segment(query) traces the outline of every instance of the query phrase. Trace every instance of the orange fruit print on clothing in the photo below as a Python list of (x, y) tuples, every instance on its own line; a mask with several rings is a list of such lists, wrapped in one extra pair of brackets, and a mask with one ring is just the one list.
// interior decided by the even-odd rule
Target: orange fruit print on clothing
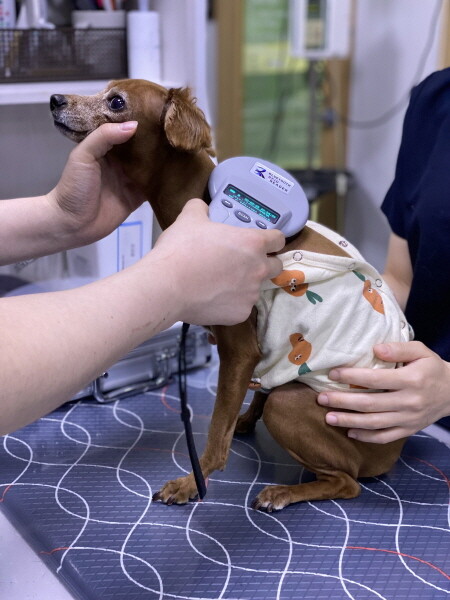
[(301, 296), (305, 294), (308, 288), (308, 284), (304, 283), (305, 279), (305, 275), (302, 271), (298, 270), (286, 270), (281, 273), (276, 277), (271, 280), (274, 284), (282, 288), (286, 292), (294, 296)]
[(303, 335), (300, 333), (292, 333), (289, 338), (290, 342), (293, 347), (292, 351), (289, 353), (288, 357), (289, 361), (296, 365), (300, 365), (306, 363), (312, 352), (312, 347), (311, 343), (304, 339)]
[(370, 303), (374, 310), (384, 315), (384, 310), (383, 301), (381, 296), (377, 290), (372, 287), (371, 281), (367, 279), (364, 283), (363, 295), (368, 301)]

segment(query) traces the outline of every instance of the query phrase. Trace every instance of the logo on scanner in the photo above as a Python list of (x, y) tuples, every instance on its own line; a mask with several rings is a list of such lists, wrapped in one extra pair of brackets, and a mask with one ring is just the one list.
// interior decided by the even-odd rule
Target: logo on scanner
[(275, 187), (287, 195), (294, 186), (294, 183), (288, 180), (283, 176), (260, 163), (255, 163), (250, 171), (255, 175), (261, 178), (269, 184)]

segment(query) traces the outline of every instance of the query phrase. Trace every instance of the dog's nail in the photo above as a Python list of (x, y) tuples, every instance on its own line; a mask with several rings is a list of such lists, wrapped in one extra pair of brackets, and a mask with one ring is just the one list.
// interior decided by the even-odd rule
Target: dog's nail
[(327, 395), (323, 393), (321, 393), (320, 395), (319, 393), (318, 400), (319, 404), (326, 406), (330, 405), (329, 404), (329, 399)]
[(129, 122), (124, 122), (119, 124), (120, 129), (124, 131), (128, 131), (136, 129), (138, 122), (136, 121), (127, 121)]
[(340, 377), (340, 373), (339, 370), (335, 369), (332, 369), (329, 373), (328, 375), (329, 379), (336, 381), (339, 381)]
[(332, 413), (328, 413), (326, 416), (326, 422), (331, 425), (336, 425), (338, 422), (337, 416)]
[(152, 497), (152, 501), (155, 502), (161, 499), (161, 496), (159, 491), (157, 492), (155, 492)]

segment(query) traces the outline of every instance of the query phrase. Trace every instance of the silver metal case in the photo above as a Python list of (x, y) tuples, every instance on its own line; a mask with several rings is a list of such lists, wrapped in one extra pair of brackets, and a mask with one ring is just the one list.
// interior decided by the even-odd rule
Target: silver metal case
[[(169, 382), (172, 376), (178, 372), (178, 364), (179, 346), (182, 323), (176, 323), (169, 329), (159, 334), (133, 350), (115, 364), (104, 374), (74, 396), (73, 400), (92, 396), (99, 402), (104, 403), (120, 399), (139, 393), (143, 393), (162, 386)], [(188, 369), (207, 365), (211, 358), (211, 347), (207, 339), (207, 331), (199, 326), (192, 325), (188, 332), (186, 340), (186, 363)]]

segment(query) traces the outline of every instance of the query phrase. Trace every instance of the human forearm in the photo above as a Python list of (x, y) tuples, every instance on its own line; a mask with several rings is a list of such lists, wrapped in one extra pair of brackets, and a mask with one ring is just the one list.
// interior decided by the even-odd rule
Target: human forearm
[(413, 275), (411, 261), (407, 241), (392, 233), (389, 240), (388, 252), (385, 269), (383, 277), (393, 292), (400, 306), (404, 311), (409, 296)]
[(46, 195), (29, 198), (22, 198), (7, 200), (0, 200), (0, 221), (1, 225), (0, 246), (0, 265), (8, 264), (55, 253), (73, 246), (76, 238), (67, 234), (62, 227), (57, 217), (57, 212)]
[(389, 272), (383, 273), (383, 278), (388, 285), (392, 291), (399, 305), (404, 312), (406, 305), (410, 292), (410, 285), (406, 282), (400, 280)]
[(103, 372), (128, 351), (179, 320), (205, 325), (220, 324), (227, 325), (245, 321), (258, 297), (261, 281), (277, 276), (282, 266), (278, 257), (266, 255), (279, 251), (285, 242), (280, 231), (245, 230), (208, 221), (206, 203), (197, 199), (188, 203), (174, 224), (160, 236), (154, 249), (132, 266), (108, 278), (77, 289), (63, 292), (0, 299), (0, 434), (16, 429), (51, 411)]
[[(0, 371), (1, 375), (0, 398), (0, 435), (16, 429), (53, 410), (102, 373), (131, 349), (175, 322), (177, 318), (172, 306), (173, 291), (161, 281), (150, 293), (139, 284), (140, 276), (132, 269), (75, 290), (30, 296), (0, 299)], [(161, 271), (148, 265), (148, 276), (161, 279)]]

